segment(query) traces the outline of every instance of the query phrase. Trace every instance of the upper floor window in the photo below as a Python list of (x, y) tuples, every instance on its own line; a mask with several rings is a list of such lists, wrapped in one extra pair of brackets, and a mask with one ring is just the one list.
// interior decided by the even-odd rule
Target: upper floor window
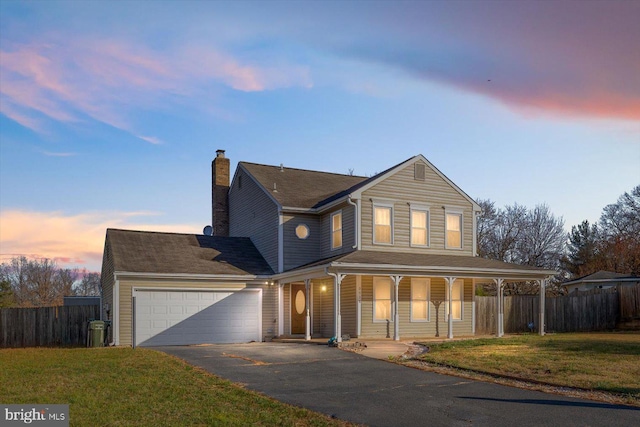
[(342, 247), (342, 211), (338, 211), (331, 215), (331, 249), (336, 249)]
[[(463, 285), (464, 283), (462, 279), (457, 279), (453, 282), (452, 289), (452, 298), (451, 296), (452, 304), (452, 316), (453, 320), (462, 320), (462, 311), (463, 289)], [(449, 289), (448, 285), (445, 286), (446, 290), (445, 313), (445, 318), (448, 319), (449, 309)]]
[(373, 243), (392, 244), (392, 222), (393, 210), (391, 206), (374, 206), (374, 230)]
[(430, 280), (427, 278), (411, 278), (411, 321), (429, 321), (430, 317), (429, 312), (429, 302)]
[(373, 311), (374, 313), (373, 321), (393, 321), (393, 318), (391, 310), (391, 279), (387, 277), (373, 277), (373, 303), (374, 307)]
[(411, 246), (429, 246), (429, 233), (428, 229), (429, 225), (429, 211), (426, 209), (419, 209), (411, 208)]
[(445, 222), (446, 220), (446, 248), (453, 249), (462, 249), (462, 221), (463, 217), (462, 213), (453, 213), (447, 212)]

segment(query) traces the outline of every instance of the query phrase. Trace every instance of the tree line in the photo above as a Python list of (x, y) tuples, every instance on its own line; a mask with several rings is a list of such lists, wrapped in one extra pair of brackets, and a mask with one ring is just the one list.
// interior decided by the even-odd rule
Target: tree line
[(37, 259), (29, 259), (23, 256), (12, 258), (9, 262), (0, 264), (0, 307), (30, 307), (63, 305), (63, 296), (100, 296), (100, 274), (77, 268), (72, 269), (59, 267), (53, 260), (47, 258)]
[[(620, 196), (616, 202), (604, 207), (598, 222), (592, 225), (586, 220), (577, 226), (573, 226), (568, 234), (564, 230), (564, 222), (562, 217), (556, 217), (544, 203), (531, 209), (518, 204), (499, 208), (490, 200), (477, 200), (483, 211), (478, 218), (478, 256), (513, 263), (556, 270), (558, 273), (550, 283), (552, 292), (562, 293), (561, 283), (565, 281), (603, 270), (626, 274), (640, 275), (640, 185)], [(533, 283), (507, 286), (506, 293), (537, 293), (537, 285)]]

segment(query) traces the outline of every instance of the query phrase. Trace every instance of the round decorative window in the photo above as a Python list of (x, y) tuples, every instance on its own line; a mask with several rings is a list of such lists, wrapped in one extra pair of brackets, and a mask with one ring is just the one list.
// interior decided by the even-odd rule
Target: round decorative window
[(306, 306), (305, 295), (303, 291), (302, 290), (298, 290), (295, 297), (295, 307), (296, 311), (298, 314), (302, 314), (305, 310)]
[(306, 239), (309, 235), (310, 232), (309, 227), (305, 224), (300, 224), (296, 227), (295, 231), (296, 235), (299, 239)]

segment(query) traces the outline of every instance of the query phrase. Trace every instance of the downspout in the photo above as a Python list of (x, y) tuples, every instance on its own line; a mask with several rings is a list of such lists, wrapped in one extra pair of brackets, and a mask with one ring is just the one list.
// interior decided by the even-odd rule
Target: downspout
[[(347, 201), (350, 205), (354, 206), (355, 216), (354, 220), (355, 236), (355, 243), (352, 247), (352, 249), (359, 249), (360, 241), (360, 230), (359, 223), (360, 219), (359, 204), (358, 202), (353, 203), (352, 199), (352, 195), (349, 193)], [(356, 199), (357, 202), (360, 199)]]

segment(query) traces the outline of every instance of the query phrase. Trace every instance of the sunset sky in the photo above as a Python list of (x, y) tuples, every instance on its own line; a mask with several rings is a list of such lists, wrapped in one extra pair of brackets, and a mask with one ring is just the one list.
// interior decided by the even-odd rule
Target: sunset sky
[(237, 161), (253, 162), (368, 176), (421, 153), (473, 198), (493, 199), (499, 207), (516, 202), (529, 207), (546, 202), (555, 215), (564, 217), (566, 230), (584, 220), (597, 221), (603, 208), (640, 182), (640, 1), (569, 1), (271, 2), (23, 1), (1, 0), (0, 11), (0, 262), (18, 255), (55, 258), (59, 265), (99, 271), (106, 227), (198, 233), (211, 221), (210, 165), (217, 149), (225, 149), (234, 169)]

